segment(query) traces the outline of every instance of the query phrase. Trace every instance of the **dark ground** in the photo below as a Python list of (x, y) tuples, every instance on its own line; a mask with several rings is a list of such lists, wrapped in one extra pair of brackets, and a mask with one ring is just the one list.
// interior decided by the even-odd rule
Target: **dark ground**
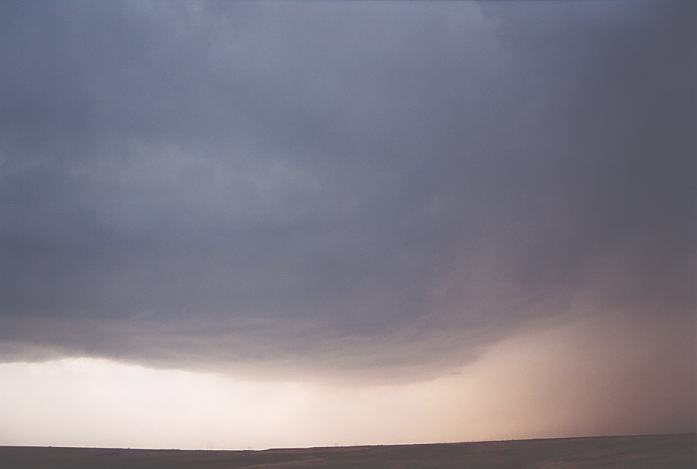
[(420, 468), (558, 468), (637, 468), (666, 469), (697, 468), (697, 435), (693, 434), (672, 435), (550, 439), (465, 443), (294, 449), (277, 449), (258, 451), (209, 451), (18, 447), (0, 447), (0, 469), (31, 468), (71, 469), (88, 468), (100, 469), (115, 468), (238, 468), (331, 467)]

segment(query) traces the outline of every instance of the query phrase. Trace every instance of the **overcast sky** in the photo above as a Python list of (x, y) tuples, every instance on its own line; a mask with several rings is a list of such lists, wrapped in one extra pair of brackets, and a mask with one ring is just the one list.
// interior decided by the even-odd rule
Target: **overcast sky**
[[(0, 361), (7, 364), (85, 359), (267, 382), (284, 379), (307, 385), (407, 386), (477, 369), (496, 350), (509, 350), (504, 374), (516, 365), (510, 347), (533, 334), (570, 344), (540, 371), (564, 369), (573, 377), (595, 365), (599, 384), (638, 393), (632, 406), (662, 397), (671, 402), (637, 423), (620, 413), (587, 431), (681, 431), (695, 427), (695, 233), (697, 9), (692, 1), (604, 1), (550, 2), (103, 2), (69, 1), (0, 2)], [(584, 349), (612, 353), (589, 365)], [(444, 429), (416, 440), (458, 438)], [(534, 434), (577, 432), (561, 424)], [(5, 442), (19, 441), (11, 428), (0, 433)], [(28, 435), (26, 441), (41, 444), (47, 437)], [(391, 441), (388, 427), (375, 441)], [(311, 435), (297, 444), (319, 441)]]

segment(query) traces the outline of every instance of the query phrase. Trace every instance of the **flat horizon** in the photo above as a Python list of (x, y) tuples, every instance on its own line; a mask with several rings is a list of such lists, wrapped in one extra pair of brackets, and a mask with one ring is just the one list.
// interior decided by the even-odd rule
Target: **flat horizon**
[(0, 3), (0, 358), (0, 445), (102, 448), (288, 448), (508, 441), (626, 435), (693, 434), (697, 426), (697, 2), (689, 0), (462, 2), (248, 2), (140, 0), (5, 0)]
[(346, 447), (274, 449), (259, 451), (208, 451), (117, 449), (0, 447), (0, 456), (9, 469), (49, 465), (53, 468), (107, 468), (128, 467), (151, 468), (164, 466), (173, 467), (298, 467), (383, 467), (397, 464), (418, 467), (461, 467), (465, 465), (485, 469), (557, 465), (576, 468), (591, 468), (603, 465), (616, 468), (655, 467), (670, 467), (674, 469), (691, 469), (697, 462), (697, 435), (693, 434), (663, 435), (477, 442), (444, 444), (388, 445)]
[(431, 445), (455, 445), (471, 443), (496, 443), (521, 441), (554, 440), (585, 439), (595, 439), (608, 438), (613, 439), (643, 437), (661, 437), (697, 435), (697, 432), (683, 432), (681, 433), (649, 434), (598, 435), (560, 437), (545, 437), (525, 438), (494, 440), (481, 440), (438, 442), (423, 442), (388, 444), (363, 444), (349, 445), (341, 444), (330, 446), (284, 447), (275, 447), (251, 449), (239, 448), (159, 448), (137, 447), (106, 447), (76, 446), (14, 445), (0, 445), (0, 448), (45, 448), (68, 449), (140, 450), (147, 451), (241, 451), (245, 452), (252, 451), (292, 450), (344, 448), (358, 448), (388, 446), (408, 446)]

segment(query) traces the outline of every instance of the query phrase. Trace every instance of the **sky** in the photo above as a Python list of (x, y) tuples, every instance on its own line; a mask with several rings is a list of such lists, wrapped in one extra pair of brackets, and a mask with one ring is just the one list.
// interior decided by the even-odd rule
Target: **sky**
[(397, 443), (697, 431), (696, 200), (697, 110), (697, 6), (691, 1), (356, 2), (72, 1), (0, 2), (0, 444), (139, 447), (236, 448)]

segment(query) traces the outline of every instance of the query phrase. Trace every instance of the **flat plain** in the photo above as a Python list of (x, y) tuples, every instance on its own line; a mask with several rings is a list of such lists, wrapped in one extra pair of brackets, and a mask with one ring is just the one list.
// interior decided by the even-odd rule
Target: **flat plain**
[(697, 469), (697, 434), (598, 437), (499, 441), (459, 443), (278, 449), (250, 451), (156, 450), (134, 449), (32, 447), (0, 447), (0, 469), (37, 468), (56, 469), (177, 468), (226, 469), (236, 468), (333, 467), (339, 468), (358, 467), (381, 468), (525, 468), (536, 469), (605, 468)]

